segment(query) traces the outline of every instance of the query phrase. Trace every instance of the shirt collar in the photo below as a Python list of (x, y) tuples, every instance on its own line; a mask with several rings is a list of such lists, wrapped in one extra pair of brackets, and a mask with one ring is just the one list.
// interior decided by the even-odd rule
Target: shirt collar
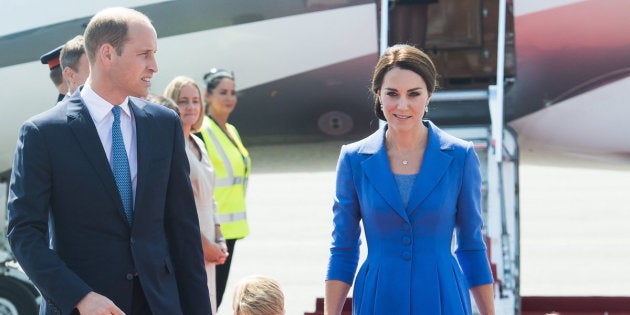
[[(85, 84), (81, 91), (81, 95), (93, 119), (97, 123), (104, 119), (109, 113), (110, 115), (112, 109), (115, 105), (108, 102), (100, 96), (92, 89), (90, 85)], [(131, 117), (129, 105), (129, 97), (126, 97), (124, 101), (120, 104), (117, 104), (128, 117)]]

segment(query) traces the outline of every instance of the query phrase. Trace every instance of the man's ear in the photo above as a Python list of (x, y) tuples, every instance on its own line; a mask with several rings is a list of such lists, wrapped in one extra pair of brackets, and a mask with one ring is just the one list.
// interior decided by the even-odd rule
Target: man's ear
[(114, 54), (116, 54), (115, 48), (110, 44), (108, 43), (104, 43), (106, 44), (101, 45), (98, 50), (98, 59), (105, 65), (109, 65), (113, 62)]
[(62, 74), (64, 79), (69, 82), (72, 82), (72, 80), (74, 76), (74, 71), (68, 66), (66, 66), (63, 70)]

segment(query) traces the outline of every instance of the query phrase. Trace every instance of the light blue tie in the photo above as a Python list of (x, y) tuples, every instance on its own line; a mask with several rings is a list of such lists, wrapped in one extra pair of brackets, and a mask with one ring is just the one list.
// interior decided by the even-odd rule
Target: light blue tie
[(114, 116), (114, 120), (112, 126), (112, 169), (117, 186), (120, 194), (127, 219), (130, 225), (133, 219), (132, 198), (132, 186), (130, 172), (129, 163), (122, 135), (120, 124), (120, 118), (121, 108), (118, 106), (114, 106), (112, 110)]

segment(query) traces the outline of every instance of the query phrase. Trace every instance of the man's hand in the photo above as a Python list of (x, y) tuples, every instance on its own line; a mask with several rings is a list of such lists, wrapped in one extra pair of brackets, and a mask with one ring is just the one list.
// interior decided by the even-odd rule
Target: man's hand
[(125, 313), (121, 310), (110, 300), (106, 297), (97, 293), (92, 291), (87, 294), (77, 305), (76, 307), (81, 315), (125, 315)]

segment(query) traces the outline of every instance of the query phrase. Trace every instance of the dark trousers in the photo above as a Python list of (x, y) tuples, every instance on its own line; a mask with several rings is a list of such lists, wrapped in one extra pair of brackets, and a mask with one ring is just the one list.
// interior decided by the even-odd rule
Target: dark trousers
[(234, 251), (236, 239), (229, 239), (225, 241), (228, 248), (229, 255), (224, 264), (220, 265), (216, 265), (216, 284), (217, 296), (216, 294), (217, 302), (217, 310), (220, 305), (222, 300), (223, 295), (225, 291), (230, 269), (232, 259), (234, 255)]

